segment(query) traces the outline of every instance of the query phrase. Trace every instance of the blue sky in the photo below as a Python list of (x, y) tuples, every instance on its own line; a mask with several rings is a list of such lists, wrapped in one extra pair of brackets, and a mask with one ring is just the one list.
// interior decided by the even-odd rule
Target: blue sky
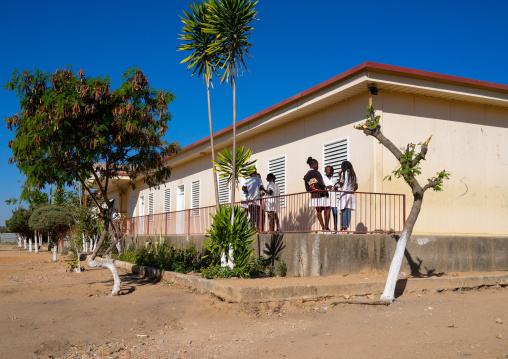
[[(506, 14), (508, 10), (508, 2), (504, 0), (492, 1), (346, 1), (260, 0), (257, 6), (259, 20), (254, 23), (252, 58), (246, 60), (249, 68), (237, 82), (237, 101), (238, 121), (361, 63), (371, 61), (508, 84), (506, 60), (508, 54)], [(174, 116), (166, 139), (178, 141), (183, 147), (208, 135), (206, 91), (201, 79), (190, 74), (180, 62), (186, 55), (175, 50), (179, 44), (178, 35), (182, 25), (178, 16), (189, 6), (187, 1), (93, 1), (4, 1), (0, 15), (0, 81), (3, 86), (9, 79), (14, 68), (39, 68), (51, 72), (71, 63), (77, 71), (81, 67), (88, 76), (108, 75), (119, 85), (122, 72), (133, 66), (139, 66), (147, 76), (152, 87), (170, 89), (177, 97), (170, 109)], [(0, 127), (0, 226), (11, 216), (12, 207), (5, 204), (5, 199), (19, 196), (22, 176), (14, 165), (7, 164), (10, 154), (7, 144), (13, 136), (2, 123)], [(230, 86), (216, 84), (211, 96), (215, 132), (232, 124), (232, 94)], [(19, 103), (14, 94), (0, 89), (0, 115), (2, 119), (19, 111)]]

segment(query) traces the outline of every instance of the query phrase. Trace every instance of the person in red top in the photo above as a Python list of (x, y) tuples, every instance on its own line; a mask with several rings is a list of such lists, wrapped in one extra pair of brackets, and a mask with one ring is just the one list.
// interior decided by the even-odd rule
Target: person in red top
[[(328, 192), (324, 183), (321, 173), (318, 171), (319, 165), (317, 160), (310, 157), (307, 160), (307, 164), (309, 165), (310, 169), (304, 177), (305, 187), (308, 192), (312, 192), (311, 197), (310, 206), (316, 208), (317, 217), (323, 231), (324, 230), (329, 231), (329, 228), (324, 223), (329, 223), (330, 211)], [(325, 221), (323, 221), (322, 212), (323, 210), (325, 213)]]

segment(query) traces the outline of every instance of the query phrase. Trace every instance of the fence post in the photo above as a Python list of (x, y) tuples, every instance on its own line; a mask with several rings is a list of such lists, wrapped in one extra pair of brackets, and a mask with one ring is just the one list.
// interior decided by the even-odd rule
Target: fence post
[(403, 226), (405, 226), (406, 216), (406, 205), (405, 194), (403, 194)]

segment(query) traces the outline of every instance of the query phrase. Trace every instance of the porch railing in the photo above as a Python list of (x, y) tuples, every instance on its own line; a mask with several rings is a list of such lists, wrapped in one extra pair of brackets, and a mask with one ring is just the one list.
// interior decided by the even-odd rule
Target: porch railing
[[(292, 194), (275, 197), (262, 198), (258, 200), (236, 203), (248, 213), (248, 218), (256, 227), (260, 233), (267, 233), (273, 230), (286, 233), (321, 232), (335, 232), (333, 212), (327, 207), (333, 206), (341, 196), (350, 198), (354, 196), (356, 210), (351, 211), (350, 223), (345, 231), (341, 231), (341, 214), (340, 207), (337, 208), (337, 227), (342, 233), (397, 233), (401, 232), (405, 222), (405, 195), (384, 193), (328, 191), (317, 191)], [(126, 235), (177, 235), (206, 234), (212, 223), (212, 217), (216, 212), (216, 206), (198, 208), (127, 218), (123, 227)], [(330, 231), (323, 230), (318, 219), (319, 214), (325, 222), (328, 214)]]

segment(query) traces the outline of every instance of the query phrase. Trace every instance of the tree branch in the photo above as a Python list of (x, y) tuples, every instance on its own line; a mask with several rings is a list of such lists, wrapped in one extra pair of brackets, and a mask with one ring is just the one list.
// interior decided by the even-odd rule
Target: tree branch
[(438, 179), (430, 181), (423, 187), (423, 191), (424, 193), (427, 189), (432, 188), (439, 184), (442, 180), (443, 179)]

